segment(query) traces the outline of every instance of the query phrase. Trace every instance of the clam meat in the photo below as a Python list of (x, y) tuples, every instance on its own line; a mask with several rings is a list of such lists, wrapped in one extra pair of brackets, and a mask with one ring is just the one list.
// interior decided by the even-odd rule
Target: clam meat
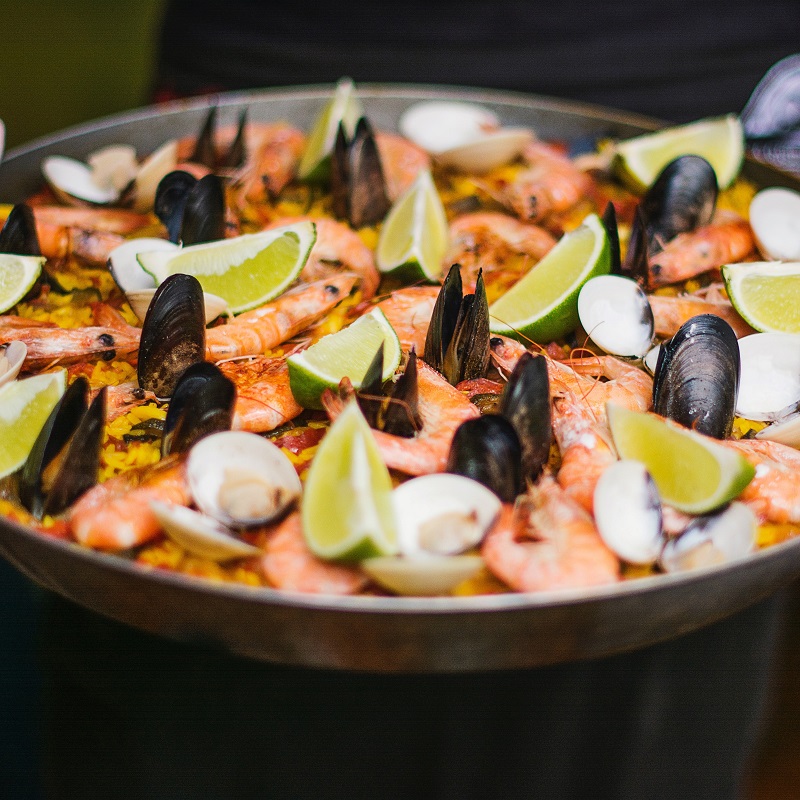
[(741, 361), (741, 375), (736, 410), (738, 415), (747, 419), (761, 421), (777, 421), (800, 408), (800, 335), (779, 333), (757, 333), (742, 337), (739, 341)]
[(759, 250), (766, 259), (790, 261), (800, 260), (800, 193), (786, 188), (773, 187), (764, 189), (757, 193), (751, 202), (749, 212), (750, 225)]

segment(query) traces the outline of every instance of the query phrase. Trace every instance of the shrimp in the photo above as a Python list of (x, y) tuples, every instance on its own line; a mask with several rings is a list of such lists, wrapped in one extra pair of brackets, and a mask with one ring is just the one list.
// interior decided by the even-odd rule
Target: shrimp
[(462, 279), (468, 291), (473, 291), (479, 269), (483, 269), (484, 276), (500, 293), (512, 285), (550, 250), (556, 244), (556, 240), (549, 232), (535, 225), (526, 224), (505, 214), (494, 212), (479, 212), (462, 215), (449, 224), (450, 244), (444, 260), (445, 267), (457, 262), (460, 266)]
[(233, 424), (234, 429), (261, 433), (270, 431), (299, 415), (303, 409), (296, 401), (290, 387), (288, 367), (285, 358), (259, 356), (245, 359), (227, 361), (217, 364), (221, 370), (236, 386), (236, 397)]
[(569, 211), (589, 194), (593, 184), (589, 176), (575, 166), (569, 158), (563, 155), (554, 147), (539, 141), (534, 141), (526, 147), (522, 157), (532, 166), (519, 174), (514, 181), (504, 188), (501, 194), (501, 201), (523, 221), (540, 222), (554, 215)]
[(649, 295), (649, 300), (655, 322), (655, 332), (658, 336), (667, 337), (673, 336), (682, 325), (694, 316), (709, 313), (720, 317), (730, 324), (738, 339), (754, 332), (752, 328), (744, 321), (728, 300), (709, 301), (690, 295), (667, 296)]
[(737, 214), (727, 211), (718, 211), (710, 223), (692, 232), (680, 234), (667, 243), (662, 250), (650, 258), (649, 284), (651, 288), (683, 281), (728, 263), (741, 262), (755, 250), (755, 243), (749, 223)]
[(413, 347), (419, 354), (423, 353), (428, 329), (434, 306), (440, 290), (440, 286), (420, 286), (399, 289), (376, 304), (381, 309), (397, 334), (402, 348), (406, 353)]
[(514, 590), (527, 592), (586, 587), (616, 582), (620, 576), (620, 562), (602, 541), (590, 516), (563, 491), (550, 475), (544, 475), (515, 507), (505, 505), (497, 521), (482, 545), (481, 552), (489, 570)]
[[(106, 425), (136, 407), (149, 402), (158, 402), (155, 394), (140, 388), (134, 382), (127, 382), (120, 384), (106, 387)], [(92, 396), (93, 398), (101, 389), (97, 389)]]
[(300, 130), (284, 122), (259, 125), (251, 134), (248, 158), (238, 177), (240, 184), (239, 199), (251, 202), (260, 202), (267, 201), (279, 194), (294, 177), (305, 147), (306, 137)]
[[(479, 411), (464, 394), (453, 387), (440, 374), (418, 359), (419, 414), (422, 421), (422, 429), (414, 438), (407, 438), (380, 431), (372, 430), (386, 466), (409, 475), (419, 475), (444, 471), (453, 437), (457, 428), (463, 422), (481, 415)], [(335, 419), (344, 408), (344, 399), (327, 389), (321, 399), (330, 419)]]
[(317, 237), (308, 259), (300, 275), (300, 279), (305, 282), (311, 282), (344, 272), (355, 273), (361, 280), (361, 288), (363, 300), (370, 300), (377, 290), (380, 278), (372, 252), (355, 232), (345, 224), (329, 218), (296, 216), (277, 220), (269, 224), (265, 230), (309, 220), (315, 224)]
[(405, 138), (397, 134), (379, 131), (374, 134), (381, 163), (388, 198), (393, 202), (414, 183), (420, 171), (431, 168), (431, 159), (426, 152)]
[(251, 311), (241, 314), (226, 324), (209, 329), (206, 333), (206, 359), (214, 361), (245, 355), (258, 355), (280, 344), (308, 327), (327, 313), (349, 294), (358, 279), (352, 274), (342, 274), (308, 284), (301, 284), (272, 302)]
[(150, 500), (185, 505), (189, 503), (189, 494), (182, 460), (175, 457), (163, 460), (154, 466), (130, 470), (90, 489), (75, 503), (68, 515), (68, 523), (76, 541), (85, 546), (108, 551), (120, 551), (142, 544), (158, 535), (162, 528), (148, 505)]
[(271, 585), (280, 590), (307, 593), (344, 595), (355, 594), (362, 590), (369, 580), (357, 567), (331, 563), (318, 558), (311, 553), (304, 539), (300, 512), (293, 512), (268, 533), (261, 562), (264, 573)]

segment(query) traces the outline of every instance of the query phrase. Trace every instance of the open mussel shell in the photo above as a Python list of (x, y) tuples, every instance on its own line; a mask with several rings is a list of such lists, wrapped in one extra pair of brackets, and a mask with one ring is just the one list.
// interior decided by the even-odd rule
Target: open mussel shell
[(0, 387), (16, 379), (24, 363), (27, 353), (27, 345), (21, 341), (16, 340), (9, 343), (0, 344)]
[(773, 260), (800, 261), (800, 193), (786, 188), (774, 187), (765, 189), (757, 193), (751, 202), (749, 210), (750, 225), (759, 250), (765, 258)]
[(203, 361), (189, 366), (180, 377), (171, 398), (164, 424), (161, 450), (162, 456), (188, 451), (194, 444), (204, 437), (231, 428), (236, 394), (235, 386), (215, 364)]
[(187, 479), (194, 502), (201, 511), (231, 528), (243, 528), (259, 526), (276, 519), (288, 512), (300, 496), (301, 484), (293, 465), (279, 447), (266, 439), (253, 433), (228, 431), (213, 434), (204, 438), (191, 448), (187, 461)]
[(0, 253), (30, 256), (41, 256), (41, 251), (33, 211), (27, 204), (21, 203), (13, 206), (0, 231)]
[(741, 375), (735, 413), (744, 418), (759, 421), (775, 421), (783, 418), (800, 408), (800, 335), (777, 333), (756, 333), (741, 338), (738, 343), (741, 361)]
[(242, 540), (211, 517), (184, 506), (168, 504), (153, 500), (150, 504), (150, 508), (167, 535), (187, 551), (199, 557), (220, 562), (257, 555), (261, 553), (260, 549)]
[(723, 511), (715, 514), (696, 518), (678, 537), (668, 541), (665, 545), (659, 560), (660, 566), (667, 572), (675, 572), (721, 564), (746, 556), (756, 548), (757, 520), (752, 510), (743, 503), (734, 502)]
[[(134, 313), (140, 321), (144, 321), (149, 307), (156, 292), (156, 288), (149, 288), (126, 292), (126, 298)], [(208, 324), (219, 317), (225, 315), (232, 316), (229, 304), (225, 299), (213, 294), (204, 292), (203, 296), (205, 323)]]
[(582, 286), (578, 299), (578, 313), (581, 324), (593, 342), (605, 352), (621, 357), (640, 358), (649, 350), (653, 340), (655, 326), (653, 314), (647, 295), (635, 281), (619, 275), (603, 275), (592, 278)]
[(718, 188), (716, 173), (710, 163), (699, 155), (684, 155), (675, 159), (665, 166), (645, 195), (641, 203), (641, 208), (646, 221), (652, 253), (679, 234), (691, 231), (710, 222), (716, 203)]
[(725, 438), (731, 434), (739, 386), (740, 366), (739, 348), (735, 334), (728, 323), (716, 315), (702, 314), (687, 321), (670, 340), (662, 344), (654, 377), (653, 396), (653, 409), (656, 413), (674, 420), (687, 427), (716, 438)]
[(460, 268), (458, 264), (453, 264), (449, 270), (436, 299), (432, 313), (426, 336), (423, 358), (428, 365), (439, 372), (443, 372), (445, 354), (453, 336), (458, 318), (463, 296), (463, 288)]
[(189, 193), (198, 182), (195, 176), (183, 170), (175, 170), (163, 176), (157, 187), (154, 200), (154, 212), (167, 229), (168, 237), (171, 242), (178, 244), (181, 240), (181, 231), (184, 211)]
[(168, 277), (158, 288), (148, 309), (142, 329), (137, 368), (139, 384), (142, 389), (153, 392), (159, 399), (170, 397), (181, 374), (192, 364), (205, 360), (205, 314), (202, 289), (199, 282), (195, 277), (183, 274), (176, 274)]
[(649, 289), (650, 279), (649, 252), (650, 246), (646, 221), (640, 205), (636, 206), (625, 256), (620, 268), (620, 274), (633, 280), (645, 290)]
[(244, 165), (247, 157), (247, 148), (246, 144), (247, 134), (247, 110), (246, 108), (241, 111), (236, 135), (227, 151), (218, 157), (218, 168), (224, 172), (235, 170)]
[(755, 88), (740, 116), (743, 126), (745, 135), (748, 140), (780, 137), (797, 129), (800, 125), (800, 55), (791, 55), (781, 60), (771, 67)]
[(110, 251), (107, 263), (110, 272), (115, 282), (124, 294), (140, 290), (155, 289), (156, 282), (152, 275), (143, 269), (137, 258), (139, 253), (161, 250), (177, 251), (179, 246), (167, 240), (153, 237), (144, 237), (127, 240)]
[(622, 274), (621, 245), (620, 244), (618, 222), (615, 208), (612, 202), (608, 201), (602, 217), (602, 222), (606, 232), (609, 243), (610, 259), (610, 272), (617, 275)]
[(209, 174), (200, 179), (188, 192), (183, 210), (180, 231), (181, 243), (186, 246), (221, 240), (225, 235), (225, 197), (222, 179), (214, 174)]
[(607, 468), (596, 485), (593, 501), (595, 520), (598, 530), (606, 545), (624, 561), (637, 565), (648, 565), (656, 562), (661, 552), (663, 543), (661, 501), (655, 482), (643, 464), (632, 460), (622, 460)]
[(473, 479), (490, 489), (504, 502), (512, 502), (522, 489), (522, 449), (519, 438), (511, 422), (502, 416), (489, 414), (463, 422), (456, 430), (448, 457), (446, 471)]
[(216, 106), (212, 104), (204, 120), (195, 143), (194, 149), (188, 160), (194, 163), (203, 165), (212, 170), (216, 167), (217, 156), (216, 155), (215, 136), (216, 132), (218, 111)]

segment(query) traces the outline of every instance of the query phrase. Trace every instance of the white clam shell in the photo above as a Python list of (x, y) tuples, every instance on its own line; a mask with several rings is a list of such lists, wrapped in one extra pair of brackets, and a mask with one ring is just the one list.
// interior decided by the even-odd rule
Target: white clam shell
[(112, 188), (119, 193), (129, 185), (136, 175), (138, 168), (135, 148), (129, 145), (119, 144), (121, 145), (112, 145), (93, 152), (87, 159), (87, 163), (92, 172), (92, 180), (99, 188)]
[(606, 469), (597, 484), (594, 493), (594, 512), (597, 528), (606, 545), (622, 559), (631, 564), (646, 565), (655, 563), (659, 556), (663, 543), (661, 502), (655, 483), (643, 464), (633, 460), (621, 460)]
[(499, 120), (493, 112), (486, 108), (476, 104), (454, 101), (424, 101), (411, 106), (400, 116), (399, 127), (401, 134), (431, 154), (435, 155), (476, 140), (488, 132), (499, 129)]
[(756, 433), (756, 438), (773, 441), (796, 448), (800, 448), (800, 413), (793, 413), (786, 417), (779, 420)]
[(121, 290), (126, 293), (138, 290), (156, 288), (156, 282), (152, 275), (143, 269), (137, 259), (139, 253), (161, 250), (166, 251), (174, 251), (180, 249), (178, 245), (164, 239), (152, 237), (129, 239), (109, 252), (108, 266), (115, 281)]
[(736, 405), (736, 414), (747, 419), (767, 421), (776, 420), (787, 415), (797, 408), (800, 403), (800, 335), (779, 333), (755, 333), (739, 339), (741, 366), (740, 384)]
[(229, 431), (213, 434), (202, 439), (192, 447), (187, 460), (187, 479), (194, 502), (204, 513), (231, 527), (245, 527), (263, 524), (281, 515), (301, 494), (301, 483), (291, 462), (278, 446), (254, 433)]
[(414, 557), (391, 556), (366, 559), (360, 563), (361, 568), (377, 582), (385, 588), (400, 595), (423, 596), (431, 596), (447, 594), (464, 581), (474, 576), (483, 567), (483, 559), (477, 555), (458, 555), (454, 556), (436, 556)]
[(617, 275), (602, 275), (589, 279), (581, 289), (578, 299), (578, 312), (582, 326), (594, 343), (608, 353), (618, 356), (637, 358), (644, 356), (650, 348), (654, 333), (653, 313), (646, 295), (634, 280)]
[(658, 361), (661, 347), (660, 343), (650, 349), (645, 355), (643, 359), (643, 363), (647, 371), (654, 376)]
[(534, 138), (533, 132), (528, 129), (516, 128), (505, 128), (484, 134), (474, 140), (438, 153), (435, 157), (441, 163), (467, 173), (483, 174), (512, 161), (520, 155), (524, 149)]
[(659, 560), (661, 567), (668, 572), (674, 572), (717, 565), (745, 556), (756, 548), (757, 521), (752, 510), (743, 503), (735, 502), (718, 514), (699, 518), (688, 527), (685, 532), (665, 545)]
[(215, 561), (223, 561), (261, 554), (259, 548), (239, 539), (213, 519), (184, 506), (168, 504), (157, 501), (150, 501), (151, 509), (167, 535), (186, 550), (200, 557)]
[[(126, 299), (139, 320), (143, 323), (150, 304), (157, 288), (141, 289), (126, 292)], [(227, 301), (216, 295), (203, 292), (206, 325), (221, 315), (233, 315)]]
[(749, 211), (750, 224), (759, 249), (763, 256), (768, 259), (792, 261), (800, 260), (800, 193), (789, 189), (775, 187), (761, 190), (752, 200)]
[(0, 387), (15, 380), (21, 369), (27, 354), (27, 345), (21, 341), (13, 341), (5, 346), (0, 346)]
[(392, 497), (397, 525), (399, 550), (402, 556), (413, 557), (452, 555), (472, 548), (480, 542), (500, 511), (501, 503), (495, 494), (478, 482), (460, 475), (445, 473), (437, 473), (415, 478), (402, 484), (392, 491)]
[(4, 153), (5, 139), (5, 127), (4, 123), (0, 118), (0, 159), (1, 161)]
[(134, 210), (143, 213), (153, 209), (158, 185), (163, 177), (170, 172), (174, 171), (178, 162), (178, 145), (177, 140), (170, 140), (156, 150), (142, 162), (136, 175), (133, 192), (134, 200)]
[(119, 191), (111, 187), (102, 188), (96, 185), (92, 177), (92, 171), (88, 165), (78, 160), (62, 156), (49, 156), (43, 160), (41, 167), (44, 176), (48, 183), (59, 198), (66, 202), (72, 202), (76, 199), (90, 204), (105, 205), (115, 202), (119, 196)]

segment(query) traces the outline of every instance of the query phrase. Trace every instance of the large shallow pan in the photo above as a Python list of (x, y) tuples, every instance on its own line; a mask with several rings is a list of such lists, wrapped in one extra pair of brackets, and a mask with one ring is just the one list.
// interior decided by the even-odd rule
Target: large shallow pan
[[(609, 655), (677, 637), (735, 613), (776, 591), (800, 574), (800, 538), (721, 567), (656, 577), (580, 592), (450, 598), (313, 597), (211, 583), (143, 568), (125, 560), (54, 540), (0, 518), (0, 553), (34, 581), (89, 609), (147, 631), (184, 641), (206, 641), (241, 655), (292, 665), (392, 672), (446, 672), (520, 668)], [(41, 158), (53, 153), (81, 157), (106, 143), (129, 142), (145, 153), (172, 137), (196, 133), (210, 101), (219, 104), (221, 119), (233, 121), (245, 104), (252, 120), (288, 120), (307, 130), (332, 89), (324, 87), (237, 94), (137, 111), (71, 129), (10, 152), (0, 167), (0, 201), (20, 201), (39, 187)], [(421, 99), (455, 97), (482, 102), (494, 109), (505, 123), (532, 126), (544, 137), (571, 140), (593, 135), (629, 136), (657, 126), (654, 120), (588, 106), (514, 94), (463, 89), (363, 85), (359, 90), (366, 110), (376, 127), (394, 129), (404, 107)], [(747, 164), (748, 175), (759, 183), (791, 185), (790, 179), (758, 164)]]

